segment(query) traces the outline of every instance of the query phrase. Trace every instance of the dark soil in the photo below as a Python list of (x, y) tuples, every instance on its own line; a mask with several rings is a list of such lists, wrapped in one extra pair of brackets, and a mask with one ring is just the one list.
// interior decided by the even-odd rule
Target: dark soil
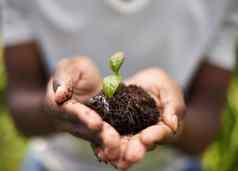
[(98, 112), (102, 119), (112, 125), (121, 135), (135, 134), (147, 127), (154, 124), (158, 122), (160, 114), (156, 107), (154, 99), (144, 90), (140, 87), (134, 85), (124, 86), (126, 85), (121, 85), (118, 91), (115, 93), (113, 97), (109, 98), (104, 95), (102, 91), (97, 95), (88, 101), (87, 106), (88, 106)]

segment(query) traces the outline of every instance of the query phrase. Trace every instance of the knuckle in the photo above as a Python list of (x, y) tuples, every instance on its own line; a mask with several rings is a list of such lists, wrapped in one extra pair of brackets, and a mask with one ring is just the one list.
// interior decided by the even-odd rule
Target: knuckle
[(111, 149), (114, 149), (118, 147), (120, 142), (120, 138), (119, 137), (116, 133), (112, 133), (111, 131), (106, 130), (105, 132), (104, 130), (104, 135), (102, 137), (103, 142), (105, 146)]
[(118, 148), (112, 149), (106, 148), (105, 151), (105, 155), (107, 155), (107, 158), (110, 160), (115, 160), (119, 157), (120, 153), (119, 149)]
[(104, 140), (104, 145), (111, 149), (113, 149), (118, 145), (117, 141), (113, 136), (113, 138), (109, 136), (110, 137), (104, 137), (104, 138), (103, 142)]
[(143, 144), (148, 146), (148, 145), (152, 144), (154, 140), (153, 139), (152, 137), (147, 135), (147, 133), (142, 133), (144, 134), (141, 134), (140, 138)]
[(139, 139), (133, 139), (135, 140), (130, 140), (132, 141), (128, 144), (127, 151), (125, 154), (125, 158), (128, 162), (133, 163), (135, 163), (141, 160), (141, 158), (142, 160), (146, 151), (146, 148)]
[(141, 153), (130, 152), (132, 153), (128, 153), (125, 158), (127, 162), (131, 163), (135, 163), (141, 160), (143, 157), (143, 156), (139, 154)]
[(103, 125), (102, 120), (94, 118), (92, 118), (89, 123), (89, 125), (88, 125), (90, 129), (97, 131), (97, 130), (101, 130), (102, 126)]

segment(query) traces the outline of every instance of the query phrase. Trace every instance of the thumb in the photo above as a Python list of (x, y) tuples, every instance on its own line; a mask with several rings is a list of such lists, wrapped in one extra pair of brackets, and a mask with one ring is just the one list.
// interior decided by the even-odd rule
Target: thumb
[(71, 61), (67, 60), (62, 60), (58, 65), (54, 74), (52, 84), (53, 84), (52, 87), (55, 94), (54, 95), (54, 99), (57, 104), (61, 104), (68, 100), (72, 97), (73, 93), (73, 89), (80, 75), (79, 69), (76, 66), (75, 68), (75, 64), (72, 64)]
[(163, 119), (166, 124), (175, 132), (177, 131), (178, 125), (178, 119), (177, 115), (176, 115), (173, 107), (167, 106), (164, 111), (162, 115), (163, 115)]
[(64, 82), (60, 82), (59, 80), (54, 79), (52, 85), (53, 83), (53, 89), (55, 94), (54, 95), (54, 99), (57, 104), (61, 104), (68, 100), (72, 97), (73, 93), (73, 87), (69, 84)]

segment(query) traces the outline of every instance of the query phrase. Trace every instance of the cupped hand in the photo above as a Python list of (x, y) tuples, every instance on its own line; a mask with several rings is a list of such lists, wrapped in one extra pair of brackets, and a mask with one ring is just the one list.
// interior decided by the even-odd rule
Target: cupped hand
[(130, 167), (142, 160), (146, 152), (154, 148), (158, 144), (171, 143), (177, 139), (182, 129), (183, 120), (185, 112), (185, 105), (184, 100), (181, 89), (176, 82), (169, 77), (165, 72), (161, 70), (156, 68), (151, 68), (138, 73), (126, 81), (126, 84), (132, 84), (137, 85), (145, 89), (154, 99), (160, 112), (160, 118), (157, 124), (151, 126), (146, 128), (137, 134), (132, 136), (121, 137), (120, 142), (120, 153), (119, 157), (113, 160), (109, 160), (109, 155), (104, 152), (104, 150), (97, 148), (96, 152), (101, 159), (105, 161), (109, 161), (113, 166), (122, 170), (126, 170)]
[(101, 78), (99, 72), (95, 66), (88, 58), (84, 57), (76, 57), (78, 58), (63, 59), (57, 66), (55, 72), (51, 78), (48, 84), (47, 89), (46, 101), (48, 110), (51, 115), (56, 131), (68, 132), (76, 136), (84, 139), (88, 141), (101, 147), (102, 149), (111, 154), (109, 158), (112, 159), (116, 158), (119, 153), (120, 137), (117, 131), (111, 126), (102, 120), (100, 116), (94, 111), (87, 107), (84, 103), (91, 97), (97, 94), (101, 90), (102, 84)]

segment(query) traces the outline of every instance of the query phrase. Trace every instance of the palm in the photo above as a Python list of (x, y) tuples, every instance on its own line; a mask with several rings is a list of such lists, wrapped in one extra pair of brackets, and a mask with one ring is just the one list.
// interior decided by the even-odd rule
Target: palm
[(126, 136), (120, 137), (120, 153), (119, 157), (115, 160), (108, 160), (108, 154), (104, 153), (99, 147), (97, 152), (102, 160), (110, 161), (112, 165), (120, 169), (125, 170), (142, 159), (147, 151), (149, 150), (156, 144), (165, 142), (168, 138), (176, 132), (178, 128), (178, 123), (181, 122), (184, 115), (184, 111), (185, 107), (183, 97), (180, 89), (176, 83), (167, 76), (163, 71), (156, 69), (148, 69), (150, 70), (145, 70), (137, 74), (126, 82), (126, 84), (134, 84), (139, 86), (143, 88), (154, 97), (159, 111), (161, 112), (160, 121), (156, 124), (148, 127), (137, 134), (132, 136)]

